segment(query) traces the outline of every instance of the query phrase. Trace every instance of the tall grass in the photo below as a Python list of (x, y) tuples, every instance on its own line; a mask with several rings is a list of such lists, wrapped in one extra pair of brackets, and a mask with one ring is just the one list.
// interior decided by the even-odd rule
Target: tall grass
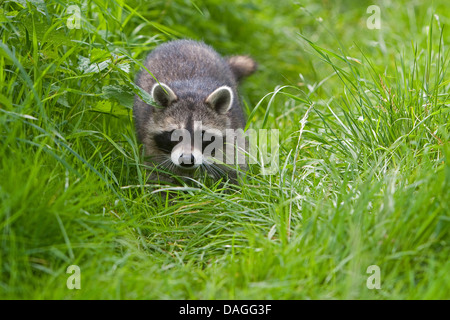
[[(445, 1), (436, 3), (431, 9), (420, 3), (382, 3), (382, 29), (370, 33), (365, 27), (367, 5), (357, 2), (339, 3), (327, 8), (327, 3), (282, 1), (276, 4), (263, 0), (249, 4), (243, 1), (100, 1), (74, 1), (81, 11), (81, 29), (71, 29), (66, 22), (74, 14), (68, 11), (68, 3), (61, 1), (33, 2), (13, 1), (3, 2), (0, 9), (0, 294), (1, 298), (64, 299), (354, 299), (447, 299), (450, 287), (449, 268), (449, 99), (448, 63)], [(250, 54), (260, 63), (260, 70), (241, 87), (251, 129), (280, 129), (280, 167), (276, 175), (261, 175), (261, 166), (253, 164), (240, 187), (192, 185), (169, 189), (172, 197), (165, 197), (168, 186), (148, 184), (131, 117), (133, 96), (146, 96), (132, 82), (147, 52), (166, 40), (185, 37), (205, 40), (224, 55)], [(66, 268), (77, 264), (81, 270), (81, 290), (68, 290)], [(368, 266), (377, 265), (381, 271), (381, 290), (367, 288)]]

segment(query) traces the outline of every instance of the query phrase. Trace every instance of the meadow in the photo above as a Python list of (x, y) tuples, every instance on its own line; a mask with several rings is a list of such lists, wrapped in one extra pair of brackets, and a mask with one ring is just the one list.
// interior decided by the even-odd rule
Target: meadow
[[(17, 0), (0, 2), (0, 299), (450, 299), (450, 191), (450, 106), (449, 54), (450, 34), (450, 10), (446, 1), (334, 1), (204, 0), (106, 1)], [(199, 184), (175, 187), (146, 183), (142, 147), (136, 140), (132, 111), (134, 95), (146, 96), (133, 82), (148, 52), (165, 41), (183, 38), (203, 40), (223, 55), (248, 54), (258, 62), (259, 70), (241, 85), (241, 97), (248, 119), (248, 129), (279, 129), (279, 163), (275, 174), (263, 175), (263, 164), (253, 164), (239, 186)], [(79, 266), (81, 289), (68, 289), (68, 266)], [(162, 197), (168, 189), (173, 197)], [(376, 4), (375, 12), (367, 9)]]

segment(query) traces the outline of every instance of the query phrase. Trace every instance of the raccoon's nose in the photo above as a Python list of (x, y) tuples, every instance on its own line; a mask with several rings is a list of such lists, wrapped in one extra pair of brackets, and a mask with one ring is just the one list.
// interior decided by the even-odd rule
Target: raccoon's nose
[(180, 157), (179, 162), (180, 166), (187, 168), (191, 168), (195, 166), (195, 159), (193, 154), (181, 154)]

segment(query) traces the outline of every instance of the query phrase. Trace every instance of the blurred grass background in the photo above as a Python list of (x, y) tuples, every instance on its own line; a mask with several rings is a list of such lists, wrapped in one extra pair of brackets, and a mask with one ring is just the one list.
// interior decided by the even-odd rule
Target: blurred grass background
[[(449, 34), (446, 29), (450, 15), (446, 1), (378, 1), (226, 1), (62, 1), (0, 1), (0, 297), (6, 299), (438, 299), (448, 298), (450, 292), (449, 261), (449, 82), (447, 72)], [(131, 109), (134, 95), (141, 93), (132, 83), (147, 53), (161, 43), (181, 37), (206, 41), (224, 55), (249, 54), (259, 63), (259, 71), (244, 83), (241, 91), (251, 128), (280, 129), (280, 167), (277, 176), (261, 176), (257, 165), (252, 168), (241, 187), (226, 194), (218, 187), (199, 186), (174, 192), (173, 202), (159, 196), (160, 186), (146, 184), (140, 150), (135, 138)], [(378, 265), (381, 271), (381, 290), (371, 290), (366, 287), (367, 266)], [(77, 264), (81, 270), (81, 290), (68, 290), (66, 268)], [(381, 29), (367, 29), (368, 7), (374, 3), (380, 7)], [(70, 28), (70, 20), (79, 8), (80, 29)]]

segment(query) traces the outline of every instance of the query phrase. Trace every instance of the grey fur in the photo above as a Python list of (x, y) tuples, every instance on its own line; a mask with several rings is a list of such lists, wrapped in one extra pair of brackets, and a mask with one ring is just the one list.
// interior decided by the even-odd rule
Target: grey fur
[[(149, 105), (136, 96), (133, 113), (138, 140), (143, 143), (145, 156), (150, 157), (151, 164), (157, 166), (162, 163), (167, 163), (167, 153), (162, 152), (155, 143), (155, 135), (176, 129), (184, 129), (195, 121), (202, 121), (202, 127), (217, 129), (224, 133), (226, 129), (235, 129), (244, 128), (246, 121), (239, 100), (237, 91), (238, 81), (256, 70), (256, 64), (251, 58), (244, 56), (236, 56), (225, 60), (211, 47), (203, 43), (190, 40), (177, 40), (161, 44), (149, 54), (144, 64), (151, 74), (143, 70), (138, 74), (136, 82), (141, 88), (150, 93), (155, 87), (155, 105)], [(174, 166), (166, 165), (165, 168), (174, 173), (183, 176), (194, 177), (194, 172), (181, 170)], [(225, 91), (218, 90), (219, 95), (212, 95), (219, 87), (225, 87)], [(213, 168), (212, 172), (224, 172), (219, 168)], [(227, 102), (231, 103), (231, 107), (227, 109)], [(163, 180), (170, 180), (163, 177), (158, 177)], [(212, 174), (218, 179), (219, 174)]]

